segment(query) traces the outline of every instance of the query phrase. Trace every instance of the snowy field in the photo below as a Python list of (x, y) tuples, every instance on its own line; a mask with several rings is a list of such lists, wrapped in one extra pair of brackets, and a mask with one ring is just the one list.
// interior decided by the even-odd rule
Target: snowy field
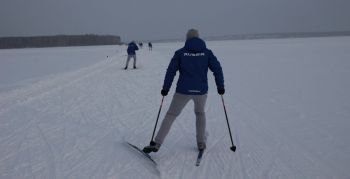
[(0, 92), (16, 88), (38, 81), (43, 77), (69, 71), (72, 71), (82, 67), (90, 65), (102, 60), (102, 58), (107, 56), (116, 49), (115, 46), (92, 46), (88, 47), (70, 47), (52, 48), (20, 49), (0, 50)]
[[(230, 141), (220, 97), (217, 93), (212, 74), (209, 72), (209, 90), (206, 110), (207, 114), (208, 148), (199, 167), (195, 166), (196, 155), (195, 126), (193, 103), (189, 103), (175, 122), (160, 151), (151, 155), (159, 166), (155, 168), (126, 145), (125, 140), (142, 147), (149, 143), (161, 100), (160, 93), (167, 65), (175, 50), (183, 46), (183, 43), (170, 43), (154, 44), (153, 52), (145, 48), (138, 51), (138, 69), (122, 70), (126, 59), (125, 46), (78, 47), (0, 50), (0, 179), (30, 179), (34, 178), (57, 179), (84, 179), (88, 178), (105, 179), (157, 178), (212, 179), (275, 179), (350, 179), (350, 173), (350, 46), (350, 37), (323, 38), (228, 41), (214, 41), (206, 43), (222, 63), (225, 77), (226, 92), (224, 96), (233, 135), (233, 139), (237, 147), (236, 153), (230, 151)], [(173, 83), (172, 90), (165, 100), (161, 115), (162, 119), (171, 101), (176, 84)]]

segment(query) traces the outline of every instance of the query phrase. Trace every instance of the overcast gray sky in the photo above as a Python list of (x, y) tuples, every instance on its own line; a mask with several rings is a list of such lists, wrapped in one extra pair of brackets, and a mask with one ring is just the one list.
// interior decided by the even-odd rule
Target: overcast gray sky
[(322, 31), (341, 31), (350, 30), (350, 0), (0, 0), (0, 36), (22, 36), (68, 34), (109, 34), (121, 36), (123, 41), (146, 39), (183, 38), (188, 28), (198, 28), (201, 36), (212, 36), (257, 33)]

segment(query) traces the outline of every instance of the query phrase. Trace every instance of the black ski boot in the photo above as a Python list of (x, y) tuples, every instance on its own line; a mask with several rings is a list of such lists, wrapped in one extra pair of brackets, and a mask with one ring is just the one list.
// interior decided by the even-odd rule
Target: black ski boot
[(147, 146), (143, 148), (143, 152), (147, 153), (156, 152), (159, 150), (160, 146), (160, 144), (158, 144), (153, 141), (151, 141), (149, 146)]
[(198, 150), (200, 151), (204, 151), (206, 148), (206, 143), (200, 142), (201, 143), (197, 143)]

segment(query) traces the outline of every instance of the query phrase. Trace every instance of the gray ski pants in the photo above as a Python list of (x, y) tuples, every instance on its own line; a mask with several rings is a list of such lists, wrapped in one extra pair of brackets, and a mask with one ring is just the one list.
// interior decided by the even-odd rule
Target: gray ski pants
[(124, 67), (128, 67), (129, 62), (132, 57), (134, 60), (133, 67), (136, 67), (136, 55), (128, 55), (127, 57), (126, 66)]
[(206, 123), (205, 106), (207, 98), (207, 94), (203, 95), (186, 95), (178, 93), (175, 93), (169, 108), (158, 132), (155, 139), (155, 143), (162, 144), (169, 131), (171, 127), (171, 126), (176, 118), (181, 112), (182, 110), (189, 101), (192, 100), (194, 101), (194, 110), (196, 117), (196, 135), (197, 143), (206, 143), (206, 137), (205, 133), (206, 127)]

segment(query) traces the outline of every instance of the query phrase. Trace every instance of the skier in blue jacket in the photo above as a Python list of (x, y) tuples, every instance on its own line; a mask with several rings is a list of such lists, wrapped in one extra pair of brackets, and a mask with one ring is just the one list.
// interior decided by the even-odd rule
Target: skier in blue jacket
[(193, 100), (194, 104), (194, 110), (196, 117), (196, 137), (198, 150), (203, 151), (206, 147), (206, 124), (205, 105), (207, 97), (208, 87), (208, 81), (207, 77), (208, 69), (212, 71), (214, 75), (218, 93), (221, 95), (225, 94), (223, 71), (219, 62), (211, 50), (207, 49), (204, 41), (199, 38), (198, 31), (195, 29), (190, 29), (187, 33), (186, 37), (187, 39), (184, 47), (176, 51), (168, 66), (161, 92), (163, 96), (167, 95), (177, 71), (179, 71), (179, 77), (177, 83), (176, 92), (173, 97), (172, 101), (154, 141), (151, 141), (149, 146), (144, 147), (143, 151), (146, 153), (157, 152), (169, 131), (173, 122), (180, 113), (187, 103), (188, 101)]
[(129, 62), (132, 57), (134, 59), (133, 68), (136, 69), (136, 50), (140, 50), (139, 49), (135, 42), (133, 41), (128, 44), (127, 52), (128, 54), (125, 69), (124, 67), (125, 71), (128, 67)]

